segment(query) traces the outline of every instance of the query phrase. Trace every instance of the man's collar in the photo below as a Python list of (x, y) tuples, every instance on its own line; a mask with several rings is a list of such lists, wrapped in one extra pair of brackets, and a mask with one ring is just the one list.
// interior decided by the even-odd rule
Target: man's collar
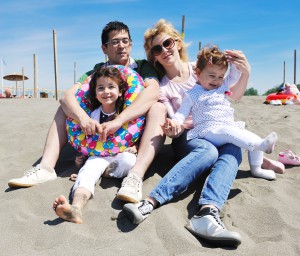
[[(138, 66), (134, 59), (131, 57), (129, 59), (129, 63), (128, 67), (132, 69), (136, 69)], [(106, 66), (110, 65), (110, 62), (108, 61), (103, 65)]]

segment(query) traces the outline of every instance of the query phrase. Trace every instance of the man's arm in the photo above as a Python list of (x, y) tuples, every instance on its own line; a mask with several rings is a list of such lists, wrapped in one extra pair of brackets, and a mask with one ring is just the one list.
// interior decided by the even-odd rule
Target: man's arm
[(95, 134), (96, 134), (97, 128), (99, 129), (100, 126), (97, 121), (90, 118), (87, 114), (80, 106), (75, 96), (76, 93), (78, 89), (78, 84), (74, 84), (71, 88), (66, 91), (64, 95), (60, 100), (60, 103), (62, 107), (64, 112), (67, 116), (77, 120), (82, 129), (84, 133), (88, 135)]

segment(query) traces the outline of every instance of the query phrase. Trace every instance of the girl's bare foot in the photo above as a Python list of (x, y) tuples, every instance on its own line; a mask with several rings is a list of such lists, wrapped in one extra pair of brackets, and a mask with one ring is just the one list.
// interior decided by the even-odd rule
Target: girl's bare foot
[(77, 206), (70, 205), (67, 199), (62, 195), (55, 199), (55, 200), (52, 207), (56, 214), (56, 215), (65, 220), (68, 221), (79, 224), (83, 223), (82, 222), (82, 214), (80, 210)]

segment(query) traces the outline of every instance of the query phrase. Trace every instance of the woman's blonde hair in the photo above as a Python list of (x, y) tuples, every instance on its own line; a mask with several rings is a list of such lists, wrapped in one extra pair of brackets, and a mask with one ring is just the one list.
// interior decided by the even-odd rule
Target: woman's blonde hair
[(160, 79), (161, 78), (165, 75), (165, 70), (163, 66), (158, 62), (155, 61), (155, 57), (153, 55), (151, 51), (152, 46), (152, 42), (155, 37), (162, 34), (166, 34), (168, 35), (177, 42), (177, 43), (181, 48), (179, 51), (180, 58), (183, 62), (187, 62), (188, 58), (186, 48), (187, 44), (185, 44), (179, 32), (174, 28), (172, 24), (163, 19), (160, 19), (154, 26), (153, 28), (148, 28), (144, 34), (144, 49), (145, 49), (148, 61), (154, 66), (158, 73)]

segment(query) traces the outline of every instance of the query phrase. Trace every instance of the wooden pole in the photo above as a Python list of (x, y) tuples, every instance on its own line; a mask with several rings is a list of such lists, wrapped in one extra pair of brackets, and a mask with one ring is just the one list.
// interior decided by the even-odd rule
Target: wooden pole
[(23, 98), (25, 98), (25, 88), (24, 75), (24, 67), (22, 67), (22, 84), (23, 94)]
[(296, 86), (296, 48), (294, 51), (294, 83)]
[(199, 51), (200, 51), (202, 47), (201, 46), (201, 41), (199, 41)]
[(36, 98), (37, 98), (37, 93), (36, 78), (36, 56), (34, 53), (33, 57), (34, 67), (34, 84), (33, 97)]
[(284, 60), (283, 67), (283, 86), (285, 83), (285, 73), (286, 71), (285, 66), (285, 62)]
[(185, 23), (185, 15), (183, 15), (182, 18), (182, 35), (181, 33), (182, 40), (184, 40), (185, 34), (184, 35)]
[(76, 62), (74, 62), (74, 85), (76, 82)]
[(58, 96), (57, 89), (58, 88), (57, 81), (57, 55), (56, 40), (56, 32), (57, 31), (53, 30), (53, 40), (54, 56), (54, 65), (55, 81), (55, 96), (56, 100), (58, 100)]

